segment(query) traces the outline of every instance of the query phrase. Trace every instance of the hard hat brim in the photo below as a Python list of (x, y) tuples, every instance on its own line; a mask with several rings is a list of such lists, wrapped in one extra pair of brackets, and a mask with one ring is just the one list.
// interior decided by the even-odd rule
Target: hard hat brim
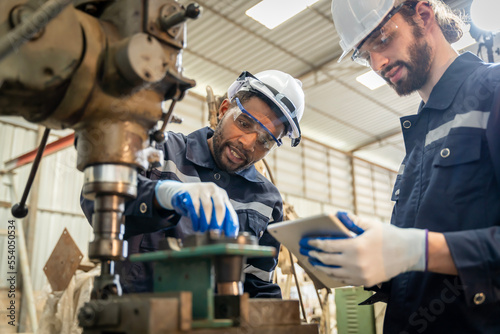
[(337, 62), (339, 63), (353, 50), (351, 49), (349, 50), (343, 51), (342, 55), (339, 58)]
[(404, 0), (336, 0), (332, 1), (331, 11), (336, 30), (340, 38), (339, 43), (343, 51), (339, 61), (341, 61), (350, 52), (377, 27), (387, 14), (394, 8), (395, 4)]

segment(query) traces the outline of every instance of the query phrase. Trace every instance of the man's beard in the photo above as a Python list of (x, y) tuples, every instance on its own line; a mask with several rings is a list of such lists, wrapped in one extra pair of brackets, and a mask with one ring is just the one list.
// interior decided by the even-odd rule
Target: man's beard
[[(396, 93), (400, 96), (404, 96), (409, 95), (423, 87), (426, 83), (429, 77), (431, 58), (431, 49), (428, 44), (424, 39), (417, 40), (407, 49), (410, 56), (410, 62), (398, 61), (382, 71), (382, 75), (389, 85), (395, 89)], [(397, 66), (407, 67), (407, 75), (405, 79), (402, 79), (395, 83), (393, 83), (384, 75)]]
[[(250, 166), (247, 159), (247, 163), (240, 166), (236, 168), (230, 168), (227, 164), (223, 163), (222, 158), (225, 146), (228, 145), (223, 144), (222, 125), (222, 119), (217, 125), (212, 140), (213, 150), (214, 154), (213, 158), (219, 168), (224, 171), (230, 174), (233, 174), (242, 170)], [(240, 151), (243, 152), (243, 150)]]

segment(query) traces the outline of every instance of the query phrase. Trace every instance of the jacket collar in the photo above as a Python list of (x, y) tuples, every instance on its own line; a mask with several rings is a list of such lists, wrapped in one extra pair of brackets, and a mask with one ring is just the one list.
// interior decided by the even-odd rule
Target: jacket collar
[(419, 111), (423, 108), (429, 108), (443, 110), (448, 108), (455, 98), (458, 91), (462, 85), (468, 78), (470, 74), (483, 64), (483, 61), (470, 52), (466, 52), (456, 58), (454, 62), (450, 65), (433, 89), (426, 104), (421, 100)]
[[(187, 136), (186, 159), (191, 162), (199, 166), (215, 170), (220, 170), (213, 159), (207, 140), (213, 136), (214, 130), (208, 127), (206, 127), (193, 132)], [(263, 182), (260, 174), (253, 165), (245, 169), (236, 173), (238, 175), (252, 182)]]

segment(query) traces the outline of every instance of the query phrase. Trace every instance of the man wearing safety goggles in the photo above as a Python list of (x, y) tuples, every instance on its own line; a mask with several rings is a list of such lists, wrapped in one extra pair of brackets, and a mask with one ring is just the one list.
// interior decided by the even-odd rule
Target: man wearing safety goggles
[(263, 158), (273, 149), (282, 145), (281, 137), (287, 135), (291, 140), (291, 146), (297, 146), (301, 138), (299, 121), (303, 113), (303, 92), (299, 81), (280, 71), (265, 71), (254, 76), (247, 72), (243, 72), (237, 80), (229, 87), (227, 97), (222, 103), (219, 110), (219, 117), (220, 121), (213, 137), (208, 140), (212, 154), (217, 164), (229, 172), (236, 172), (247, 168)]
[(340, 44), (344, 51), (341, 59), (354, 50), (352, 60), (370, 67), (402, 96), (417, 92), (422, 100), (417, 115), (401, 117), (401, 122), (406, 151), (393, 191), (394, 209), (390, 225), (364, 218), (343, 216), (342, 220), (357, 236), (346, 239), (327, 237), (301, 239), (301, 253), (309, 255), (311, 263), (335, 278), (351, 285), (363, 285), (380, 291), (366, 303), (384, 300), (388, 301), (383, 333), (500, 333), (500, 64), (487, 64), (471, 53), (459, 54), (450, 46), (462, 36), (460, 19), (441, 1), (359, 0), (332, 0), (332, 13), (336, 29), (341, 39)]
[[(259, 173), (253, 165), (275, 148), (282, 145), (282, 136), (290, 137), (292, 147), (298, 145), (301, 137), (299, 125), (304, 109), (304, 95), (300, 81), (281, 71), (269, 70), (253, 75), (244, 71), (228, 89), (228, 97), (219, 106), (219, 122), (215, 130), (202, 128), (186, 136), (182, 134), (169, 132), (167, 141), (156, 147), (164, 152), (165, 162), (161, 168), (154, 169), (145, 177), (139, 176), (137, 199), (127, 202), (125, 213), (126, 217), (126, 236), (130, 254), (157, 250), (159, 242), (166, 237), (184, 238), (195, 233), (223, 234), (227, 237), (236, 237), (239, 231), (246, 231), (258, 238), (260, 245), (279, 248), (279, 244), (266, 231), (269, 222), (278, 222), (283, 219), (282, 199), (276, 187)], [(271, 283), (278, 256), (272, 258), (249, 258), (245, 270), (244, 290), (252, 297), (281, 298), (280, 286)], [(136, 263), (124, 262), (119, 270), (124, 293), (152, 291), (152, 267), (150, 263)], [(93, 202), (82, 199), (82, 207), (87, 217), (91, 217)]]

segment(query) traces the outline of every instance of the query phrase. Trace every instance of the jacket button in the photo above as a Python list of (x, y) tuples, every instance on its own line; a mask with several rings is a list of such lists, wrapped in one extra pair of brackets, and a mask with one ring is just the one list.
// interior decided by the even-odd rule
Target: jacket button
[(140, 204), (140, 208), (139, 208), (141, 213), (144, 213), (142, 214), (146, 213), (147, 209), (147, 207), (146, 202), (145, 204), (144, 202)]
[(403, 127), (407, 129), (411, 127), (411, 122), (409, 120), (405, 120), (403, 123)]
[(395, 191), (395, 195), (398, 196), (400, 193), (400, 189), (398, 189)]
[(221, 177), (222, 176), (218, 173), (216, 173), (215, 172), (214, 177), (215, 180), (219, 180)]
[(450, 151), (449, 148), (445, 148), (441, 150), (440, 154), (442, 158), (446, 158), (450, 155)]
[(476, 293), (474, 296), (473, 300), (476, 305), (480, 305), (481, 304), (485, 301), (485, 297), (484, 293), (480, 292), (482, 293)]

